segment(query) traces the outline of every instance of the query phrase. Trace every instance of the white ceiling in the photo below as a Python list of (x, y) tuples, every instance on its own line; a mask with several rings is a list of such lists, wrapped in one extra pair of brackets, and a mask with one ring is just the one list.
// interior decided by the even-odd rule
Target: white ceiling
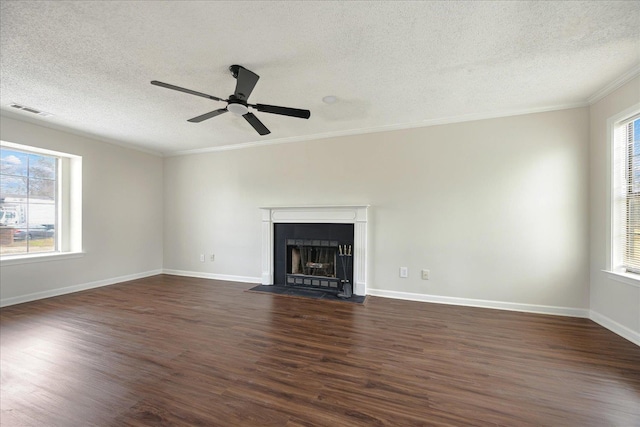
[[(314, 2), (272, 1), (252, 2), (116, 1), (56, 2), (1, 1), (0, 106), (4, 114), (151, 151), (166, 154), (324, 137), (584, 105), (588, 99), (621, 76), (636, 72), (640, 63), (640, 1), (567, 2), (545, 1), (481, 2), (477, 1), (421, 2)], [(227, 70), (231, 64), (241, 64), (261, 77), (248, 102), (309, 109), (312, 117), (306, 120), (253, 111), (273, 133), (260, 137), (243, 118), (228, 113), (194, 125), (186, 119), (226, 106), (219, 102), (150, 85), (154, 79), (224, 98), (233, 93), (236, 82)], [(11, 101), (55, 114), (47, 119), (9, 107)], [(331, 106), (321, 101), (326, 94), (338, 97)]]

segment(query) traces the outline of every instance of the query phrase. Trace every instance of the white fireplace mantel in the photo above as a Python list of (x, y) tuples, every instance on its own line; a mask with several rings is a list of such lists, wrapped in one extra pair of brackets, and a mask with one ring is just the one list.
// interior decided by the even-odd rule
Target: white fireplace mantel
[(353, 293), (357, 295), (366, 295), (367, 287), (367, 237), (368, 205), (349, 205), (339, 206), (293, 206), (261, 207), (262, 217), (262, 285), (273, 285), (274, 254), (273, 233), (273, 223), (341, 223), (354, 224), (353, 273), (354, 286)]

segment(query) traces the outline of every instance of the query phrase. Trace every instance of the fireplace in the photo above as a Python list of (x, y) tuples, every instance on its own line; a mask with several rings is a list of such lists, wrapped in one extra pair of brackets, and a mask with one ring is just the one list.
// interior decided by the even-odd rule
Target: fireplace
[(261, 207), (262, 217), (262, 285), (276, 285), (302, 286), (321, 289), (338, 290), (345, 281), (352, 283), (354, 295), (365, 296), (367, 286), (367, 234), (368, 206), (314, 206), (292, 207)]
[(354, 228), (354, 224), (314, 223), (277, 223), (273, 225), (274, 247), (274, 284), (279, 285), (313, 288), (338, 292), (342, 291), (345, 283), (353, 284), (353, 274), (352, 263)]

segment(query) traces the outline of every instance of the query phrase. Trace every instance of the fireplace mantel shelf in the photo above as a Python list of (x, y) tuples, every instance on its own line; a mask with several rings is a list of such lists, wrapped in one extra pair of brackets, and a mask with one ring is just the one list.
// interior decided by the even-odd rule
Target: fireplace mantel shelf
[(369, 205), (300, 205), (296, 206), (283, 206), (261, 207), (262, 217), (262, 285), (273, 285), (273, 262), (274, 258), (273, 237), (273, 223), (349, 223), (354, 224), (353, 272), (354, 276), (354, 294), (366, 296), (367, 282), (366, 278), (367, 266), (367, 231), (368, 213)]

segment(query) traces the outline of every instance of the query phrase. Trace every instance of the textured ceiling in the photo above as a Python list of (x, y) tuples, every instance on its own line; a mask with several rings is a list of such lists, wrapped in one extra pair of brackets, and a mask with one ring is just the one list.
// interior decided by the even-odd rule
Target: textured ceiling
[[(415, 126), (467, 118), (495, 116), (580, 105), (612, 81), (637, 68), (640, 61), (640, 1), (570, 2), (541, 1), (485, 2), (474, 1), (424, 2), (289, 2), (186, 2), (118, 1), (56, 2), (1, 1), (0, 106), (6, 116), (38, 120), (44, 124), (164, 154), (278, 141), (292, 141), (327, 136)], [(227, 99), (236, 83), (228, 71), (231, 64), (240, 64), (261, 76), (249, 102), (311, 109), (310, 120), (254, 112), (273, 133), (260, 137), (244, 120), (229, 113), (194, 125), (186, 120), (222, 107), (226, 104), (150, 85), (154, 79)], [(8, 107), (11, 101), (55, 114), (46, 119)], [(321, 101), (326, 94), (338, 97), (331, 106)]]

